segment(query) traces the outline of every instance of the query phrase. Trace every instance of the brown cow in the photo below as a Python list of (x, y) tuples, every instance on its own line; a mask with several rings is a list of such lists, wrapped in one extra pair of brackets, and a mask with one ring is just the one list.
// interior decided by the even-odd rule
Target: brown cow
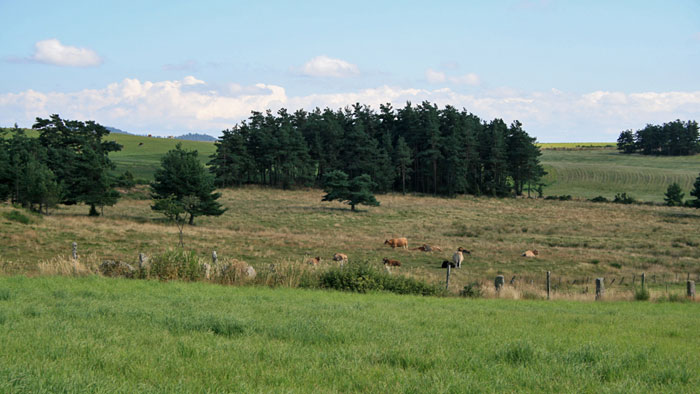
[(335, 253), (332, 260), (337, 261), (347, 262), (348, 260), (348, 256), (345, 254), (339, 253)]
[(315, 257), (310, 259), (306, 262), (310, 265), (316, 266), (320, 263), (321, 259), (320, 257)]
[(384, 244), (387, 245), (391, 246), (392, 248), (401, 247), (405, 248), (407, 250), (408, 246), (407, 238), (393, 238), (391, 239), (385, 240)]
[(529, 250), (525, 251), (522, 255), (524, 257), (537, 257), (539, 253), (536, 249), (534, 250)]
[(425, 252), (438, 251), (442, 251), (442, 249), (441, 248), (437, 246), (433, 246), (425, 244), (423, 244), (423, 245), (417, 248), (412, 248), (409, 250), (419, 250)]
[(386, 258), (384, 258), (383, 261), (384, 265), (387, 266), (397, 266), (395, 267), (401, 266), (401, 262), (399, 261)]
[(462, 247), (459, 247), (457, 250), (462, 252), (463, 254), (470, 255), (471, 253), (470, 251)]

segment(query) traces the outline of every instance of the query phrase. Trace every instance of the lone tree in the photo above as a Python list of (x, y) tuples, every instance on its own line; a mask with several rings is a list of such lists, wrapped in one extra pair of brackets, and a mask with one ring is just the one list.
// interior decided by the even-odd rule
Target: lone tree
[(152, 197), (154, 201), (153, 210), (164, 212), (165, 208), (171, 205), (163, 203), (159, 205), (158, 201), (170, 198), (177, 202), (184, 211), (183, 215), (189, 215), (188, 224), (193, 225), (195, 216), (219, 216), (226, 211), (217, 200), (221, 194), (215, 192), (214, 179), (198, 158), (198, 153), (195, 149), (191, 151), (182, 149), (182, 144), (178, 143), (175, 149), (169, 151), (161, 159), (161, 168), (157, 169), (154, 176), (155, 180), (151, 185)]
[(327, 194), (323, 196), (322, 201), (332, 201), (336, 200), (350, 205), (352, 211), (355, 211), (355, 206), (360, 204), (370, 206), (380, 206), (379, 202), (375, 198), (371, 191), (374, 184), (369, 175), (363, 174), (348, 181), (348, 175), (341, 171), (335, 170), (325, 174), (324, 179), (324, 191)]
[(684, 194), (679, 184), (675, 182), (669, 186), (665, 195), (666, 206), (680, 206), (683, 204), (683, 200)]
[(693, 190), (691, 190), (690, 195), (696, 197), (696, 199), (691, 201), (690, 205), (696, 208), (700, 208), (700, 174), (696, 179), (693, 186)]
[[(168, 220), (175, 223), (179, 231), (179, 246), (184, 248), (183, 235), (185, 220), (184, 212), (185, 213), (184, 205), (180, 200), (179, 202), (173, 194), (164, 198), (154, 200), (154, 204), (153, 209), (165, 215)], [(196, 197), (187, 197), (191, 199)]]

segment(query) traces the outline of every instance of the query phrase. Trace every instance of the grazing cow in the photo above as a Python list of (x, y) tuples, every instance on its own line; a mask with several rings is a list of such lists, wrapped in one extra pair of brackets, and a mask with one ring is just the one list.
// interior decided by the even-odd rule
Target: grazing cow
[(468, 250), (461, 247), (460, 248), (459, 246), (458, 251), (460, 251), (464, 254), (469, 255), (471, 255), (471, 252)]
[(452, 260), (456, 268), (461, 268), (461, 263), (463, 262), (464, 258), (462, 248), (460, 247), (453, 255), (453, 256)]
[(140, 146), (144, 145), (143, 142), (141, 142), (137, 145)]
[(394, 266), (396, 267), (401, 266), (401, 262), (399, 261), (386, 258), (384, 258), (383, 261), (384, 265), (387, 266)]
[(348, 256), (345, 254), (339, 253), (335, 253), (333, 257), (333, 260), (336, 261), (347, 262), (348, 260)]
[(392, 248), (401, 247), (405, 248), (407, 250), (408, 246), (407, 238), (393, 238), (391, 239), (385, 240), (384, 244), (387, 245), (391, 246)]
[(320, 262), (321, 261), (320, 257), (315, 257), (310, 259), (306, 262), (310, 265), (317, 266)]
[(443, 268), (447, 268), (448, 266), (452, 268), (455, 268), (455, 264), (452, 262), (448, 260), (444, 260), (441, 267)]
[(529, 250), (525, 251), (522, 255), (524, 257), (537, 257), (539, 253), (536, 249), (534, 250)]

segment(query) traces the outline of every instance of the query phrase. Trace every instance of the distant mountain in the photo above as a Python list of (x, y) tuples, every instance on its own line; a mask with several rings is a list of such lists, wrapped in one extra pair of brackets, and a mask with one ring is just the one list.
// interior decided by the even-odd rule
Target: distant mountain
[(135, 135), (117, 128), (106, 126), (105, 127), (106, 129), (110, 131), (110, 133), (116, 133), (120, 134)]
[(196, 133), (189, 133), (174, 138), (178, 139), (196, 141), (198, 141), (213, 142), (217, 140), (216, 138), (209, 135)]

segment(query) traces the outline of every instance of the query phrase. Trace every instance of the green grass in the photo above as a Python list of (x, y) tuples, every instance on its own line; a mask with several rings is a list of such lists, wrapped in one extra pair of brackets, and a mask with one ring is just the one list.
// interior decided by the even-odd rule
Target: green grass
[(616, 193), (625, 192), (638, 200), (658, 202), (663, 202), (664, 194), (669, 185), (676, 181), (682, 188), (687, 198), (694, 182), (700, 173), (700, 155), (676, 157), (629, 155), (621, 154), (613, 149), (596, 149), (592, 150), (544, 150), (541, 160), (548, 174), (544, 179), (546, 184), (545, 195), (557, 195), (570, 194), (577, 197), (592, 198), (600, 195), (612, 199)]
[(0, 277), (0, 287), (11, 295), (0, 301), (0, 392), (444, 392), (693, 392), (700, 383), (697, 327), (700, 323), (697, 303), (597, 303), (455, 299), (377, 294), (360, 295), (336, 292), (123, 280), (90, 277), (81, 279)]

